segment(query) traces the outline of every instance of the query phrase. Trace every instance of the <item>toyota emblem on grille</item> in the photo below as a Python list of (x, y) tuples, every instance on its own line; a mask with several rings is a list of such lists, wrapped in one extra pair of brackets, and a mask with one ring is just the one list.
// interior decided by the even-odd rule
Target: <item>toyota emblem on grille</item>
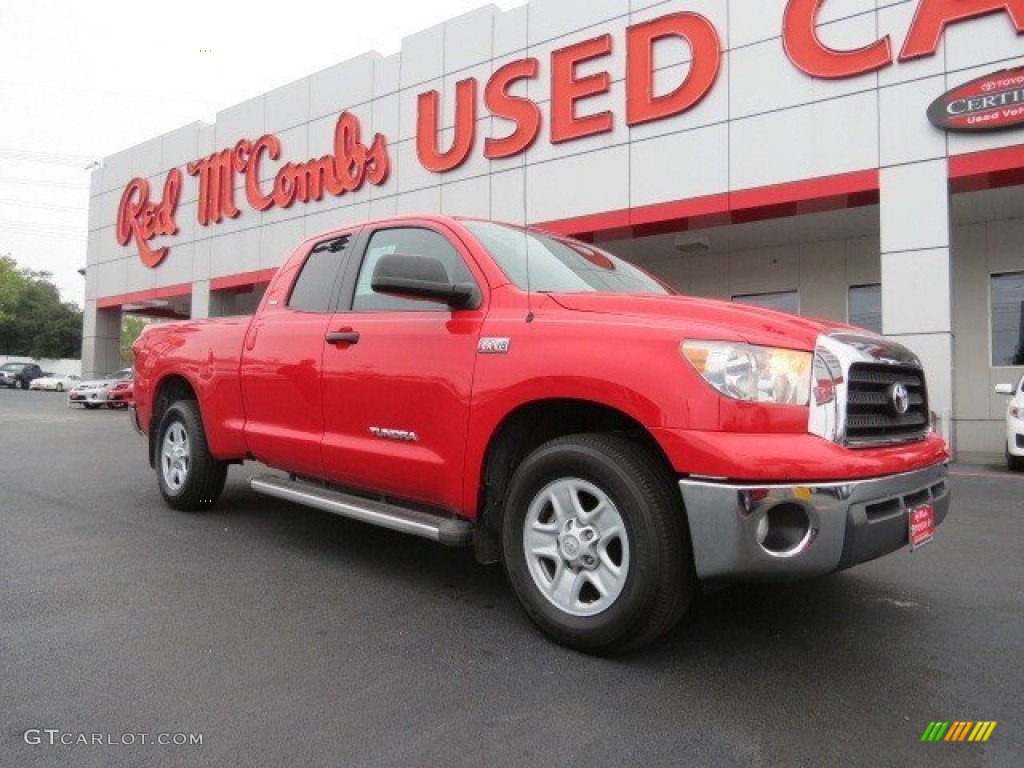
[(892, 409), (898, 415), (905, 415), (909, 409), (909, 393), (905, 385), (901, 383), (895, 383), (889, 388), (888, 395)]

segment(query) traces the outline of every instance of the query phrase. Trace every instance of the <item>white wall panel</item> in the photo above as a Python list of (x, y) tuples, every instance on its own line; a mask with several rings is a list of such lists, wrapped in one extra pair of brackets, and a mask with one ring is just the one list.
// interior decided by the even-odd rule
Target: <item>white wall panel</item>
[(625, 85), (623, 81), (612, 83), (610, 90), (606, 93), (578, 103), (576, 113), (579, 118), (607, 111), (612, 113), (612, 130), (557, 144), (551, 144), (550, 102), (541, 105), (544, 121), (540, 138), (526, 151), (526, 164), (533, 164), (587, 152), (600, 151), (610, 147), (627, 143), (631, 137), (624, 113), (625, 95)]
[(491, 197), (490, 180), (488, 176), (482, 176), (454, 183), (445, 183), (441, 189), (441, 212), (447, 215), (458, 216), (470, 216), (484, 218), (489, 218), (491, 209)]
[(523, 51), (527, 47), (528, 35), (528, 21), (529, 5), (522, 5), (499, 14), (493, 18), (493, 49), (492, 53), (495, 58)]
[(133, 147), (131, 151), (132, 161), (132, 176), (143, 178), (153, 176), (159, 173), (161, 169), (162, 142), (160, 138), (155, 138)]
[(109, 156), (103, 160), (104, 165), (102, 183), (102, 187), (105, 192), (115, 190), (119, 192), (124, 188), (133, 177), (132, 172), (132, 161), (131, 150), (126, 150)]
[(527, 215), (530, 222), (539, 222), (628, 208), (629, 204), (629, 146), (622, 145), (606, 150), (578, 155), (558, 160), (529, 166), (526, 175), (529, 192), (527, 203)]
[[(712, 23), (718, 35), (723, 53), (729, 49), (728, 3), (720, 0), (659, 0), (645, 3), (634, 0), (632, 4), (633, 8), (629, 24), (635, 25), (667, 15), (682, 12), (699, 14)], [(670, 60), (674, 61), (679, 58), (677, 54), (681, 50), (686, 52), (685, 60), (689, 59), (689, 46), (681, 41), (671, 40), (664, 47), (660, 45), (655, 48), (654, 64), (656, 68), (660, 68)]]
[(576, 32), (616, 17), (627, 17), (630, 11), (629, 0), (531, 0), (529, 7), (529, 43), (530, 47), (561, 36)]
[(947, 26), (944, 36), (944, 43), (940, 44), (939, 53), (941, 57), (944, 44), (947, 71), (953, 72), (974, 67), (983, 66), (990, 71), (1004, 66), (994, 66), (990, 63), (1006, 59), (1016, 59), (1016, 65), (1024, 64), (1024, 37), (1018, 35), (1009, 15), (1005, 13), (999, 13)]
[(309, 116), (311, 120), (340, 113), (370, 101), (373, 96), (374, 65), (380, 55), (374, 52), (369, 52), (314, 74), (310, 77), (309, 96), (310, 103)]
[(634, 207), (728, 191), (729, 178), (728, 127), (723, 124), (631, 143), (630, 186), (630, 206)]
[(488, 61), (492, 58), (493, 36), (493, 20), (500, 11), (494, 4), (489, 4), (449, 20), (444, 23), (444, 66), (446, 72), (453, 72)]
[(442, 23), (402, 39), (402, 59), (400, 84), (402, 89), (413, 87), (442, 77), (445, 71), (444, 62), (444, 28)]
[(881, 214), (881, 246), (883, 252), (943, 248), (949, 246), (949, 205), (946, 181), (946, 163), (941, 160), (883, 169), (880, 176)]
[(194, 271), (193, 267), (195, 247), (195, 242), (181, 242), (173, 245), (158, 268), (151, 270), (154, 274), (156, 287), (162, 287), (192, 282)]
[[(528, 56), (537, 58), (540, 64), (538, 78), (528, 81), (528, 93), (530, 98), (538, 102), (550, 101), (551, 95), (551, 55), (556, 51), (607, 34), (611, 36), (611, 49), (609, 53), (579, 62), (574, 69), (578, 79), (607, 72), (613, 82), (623, 80), (626, 74), (626, 54), (625, 31), (629, 24), (629, 16), (622, 16), (555, 39), (538, 43), (531, 40)], [(591, 98), (578, 102), (578, 112), (590, 111)], [(622, 102), (617, 111), (621, 112), (626, 102)]]
[(518, 224), (527, 224), (526, 216), (525, 171), (522, 167), (495, 173), (490, 176), (491, 190), (491, 217), (495, 220)]
[(158, 170), (166, 171), (176, 167), (181, 169), (183, 174), (187, 173), (185, 167), (187, 163), (197, 160), (200, 156), (198, 152), (198, 137), (201, 123), (194, 123), (168, 133), (161, 138), (161, 162)]
[(945, 80), (941, 75), (921, 81), (882, 88), (879, 93), (880, 123), (882, 127), (880, 134), (880, 161), (883, 166), (946, 157), (946, 134), (932, 125), (926, 118), (927, 109), (934, 98), (945, 90)]
[[(211, 152), (233, 147), (238, 141), (244, 139), (254, 140), (265, 134), (265, 96), (260, 96), (218, 112), (216, 122), (214, 127), (215, 145)], [(210, 153), (204, 152), (200, 148), (200, 157), (205, 156)]]
[(766, 114), (733, 122), (731, 126), (731, 187), (735, 190), (875, 168), (878, 163), (878, 134), (864, 127), (878, 124), (877, 97), (873, 91), (844, 98)]
[(918, 2), (904, 2), (882, 7), (882, 2), (877, 14), (878, 34), (879, 38), (889, 34), (895, 63), (879, 71), (879, 80), (881, 85), (912, 81), (944, 73), (944, 58), (943, 54), (902, 62), (896, 61), (898, 58), (918, 6)]
[[(733, 51), (731, 55), (730, 114), (733, 119), (826, 99), (831, 99), (877, 87), (877, 75), (871, 74), (838, 80), (828, 80), (809, 77), (797, 68), (786, 55), (779, 40), (770, 40)], [(875, 22), (873, 15), (855, 17), (822, 27), (822, 38), (827, 37), (827, 43), (838, 48), (851, 48), (863, 46), (874, 38)]]
[(265, 112), (265, 128), (268, 133), (275, 133), (304, 124), (309, 118), (310, 110), (311, 78), (307, 77), (271, 91), (266, 95)]
[(252, 228), (215, 237), (210, 240), (210, 277), (228, 276), (258, 270), (260, 266), (260, 240), (261, 236), (259, 228)]
[(441, 186), (435, 186), (402, 194), (396, 197), (396, 215), (410, 215), (426, 213), (439, 213), (441, 208)]
[[(438, 125), (444, 125), (447, 119), (443, 116), (444, 112), (453, 108), (446, 105), (445, 99), (443, 78), (437, 78), (400, 92), (400, 120), (399, 133), (394, 138), (395, 142), (415, 138), (417, 132), (418, 110), (418, 98), (420, 94), (435, 90), (441, 95), (440, 108), (442, 115), (438, 120)], [(451, 103), (454, 104), (454, 95)], [(446, 122), (450, 124), (450, 118)]]
[(296, 246), (305, 239), (305, 225), (303, 219), (297, 218), (280, 222), (262, 227), (260, 233), (260, 269), (279, 267)]
[[(719, 74), (712, 88), (700, 102), (686, 112), (663, 119), (630, 127), (630, 141), (636, 141), (682, 130), (689, 130), (702, 126), (728, 122), (729, 117), (730, 73), (732, 68), (731, 53), (724, 53), (721, 61)], [(678, 66), (665, 68), (657, 72), (655, 82), (658, 94), (662, 94), (670, 92), (679, 86), (688, 70), (688, 63), (684, 67)]]
[(402, 56), (400, 52), (386, 57), (379, 57), (374, 60), (373, 87), (373, 95), (374, 99), (384, 96), (397, 93), (401, 85), (401, 76)]

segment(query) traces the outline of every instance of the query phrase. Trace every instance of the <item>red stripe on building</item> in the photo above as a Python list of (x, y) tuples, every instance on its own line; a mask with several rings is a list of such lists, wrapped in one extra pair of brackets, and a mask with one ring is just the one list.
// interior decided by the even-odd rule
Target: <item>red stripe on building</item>
[(102, 309), (122, 306), (126, 304), (132, 304), (155, 300), (186, 296), (192, 296), (192, 284), (184, 283), (105, 297), (97, 299), (97, 307)]

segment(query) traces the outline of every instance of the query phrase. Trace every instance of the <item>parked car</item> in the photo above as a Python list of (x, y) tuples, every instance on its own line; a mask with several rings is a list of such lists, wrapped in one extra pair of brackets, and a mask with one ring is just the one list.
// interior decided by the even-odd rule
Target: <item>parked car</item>
[(0, 386), (5, 386), (9, 388), (29, 389), (32, 381), (43, 376), (43, 372), (37, 364), (21, 362), (9, 362), (0, 366)]
[(1008, 469), (1015, 471), (1024, 471), (1024, 375), (1016, 385), (1006, 383), (998, 385), (995, 391), (999, 394), (1011, 396), (1007, 405), (1006, 422), (1006, 459)]
[(68, 404), (81, 404), (87, 409), (95, 409), (107, 404), (107, 393), (117, 382), (132, 378), (133, 369), (129, 367), (106, 375), (102, 379), (83, 381), (69, 391)]
[(924, 368), (911, 350), (868, 331), (727, 302), (681, 296), (649, 274), (593, 245), (527, 228), (436, 215), (386, 219), (329, 233), (299, 243), (270, 283), (255, 316), (150, 325), (135, 343), (135, 424), (148, 438), (148, 454), (160, 492), (170, 507), (190, 512), (211, 509), (224, 487), (227, 465), (253, 458), (280, 472), (249, 481), (259, 493), (455, 546), (473, 546), (481, 562), (500, 562), (527, 615), (556, 642), (605, 655), (651, 643), (676, 624), (701, 588), (736, 581), (778, 581), (832, 573), (932, 539), (950, 506), (945, 442), (931, 429)]
[(133, 381), (131, 378), (118, 381), (110, 387), (107, 393), (107, 404), (109, 408), (125, 408), (134, 402), (133, 390), (134, 392)]
[(75, 387), (81, 382), (81, 377), (75, 374), (60, 374), (52, 373), (46, 374), (40, 378), (36, 379), (31, 382), (30, 389), (62, 392)]

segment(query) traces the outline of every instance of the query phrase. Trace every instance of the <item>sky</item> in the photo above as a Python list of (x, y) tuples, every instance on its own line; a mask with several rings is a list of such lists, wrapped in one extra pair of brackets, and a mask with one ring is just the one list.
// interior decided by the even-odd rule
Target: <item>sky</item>
[[(5, 3), (0, 22), (0, 256), (11, 255), (20, 266), (51, 272), (64, 300), (83, 305), (84, 279), (78, 272), (86, 263), (90, 163), (196, 120), (214, 122), (217, 111), (373, 49), (385, 55), (400, 51), (401, 38), (488, 3), (478, 0), (374, 0), (370, 2), (310, 0), (226, 2), (187, 0), (158, 3), (118, 0), (14, 0)], [(525, 0), (495, 0), (493, 4), (504, 10), (523, 4)]]

